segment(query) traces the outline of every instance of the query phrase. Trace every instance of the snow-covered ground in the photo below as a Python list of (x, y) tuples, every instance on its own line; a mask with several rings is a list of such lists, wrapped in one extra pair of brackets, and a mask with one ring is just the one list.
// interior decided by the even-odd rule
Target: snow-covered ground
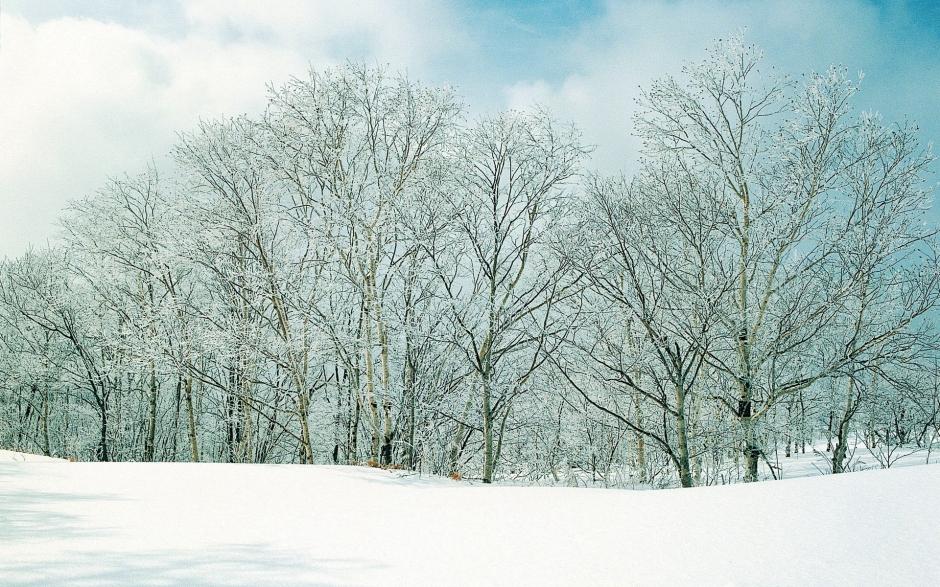
[(61, 459), (40, 455), (4, 450), (0, 449), (0, 463), (9, 462), (65, 462), (65, 459)]
[[(935, 446), (929, 451), (925, 448), (892, 448), (889, 454), (884, 446), (871, 450), (859, 441), (851, 445), (845, 464), (847, 470), (858, 471), (884, 468), (884, 463), (889, 463), (891, 468), (896, 468), (940, 463), (940, 446)], [(821, 442), (813, 446), (807, 446), (805, 453), (793, 453), (791, 457), (785, 457), (782, 450), (770, 454), (768, 460), (775, 468), (777, 477), (787, 479), (832, 474), (831, 453), (826, 451), (825, 443)], [(762, 476), (771, 480), (772, 475), (765, 462), (762, 462)]]
[(367, 468), (315, 466), (32, 462), (0, 462), (0, 585), (631, 585), (635, 584), (920, 585), (940, 585), (940, 467), (933, 465), (745, 485), (658, 491), (482, 486), (441, 479), (423, 479)]

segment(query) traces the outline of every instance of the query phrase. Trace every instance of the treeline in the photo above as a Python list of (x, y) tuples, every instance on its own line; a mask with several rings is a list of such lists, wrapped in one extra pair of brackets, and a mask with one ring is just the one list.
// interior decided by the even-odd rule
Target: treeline
[(932, 157), (910, 125), (889, 124), (852, 106), (858, 87), (840, 68), (790, 81), (763, 74), (757, 49), (735, 39), (717, 44), (703, 61), (654, 83), (643, 95), (634, 131), (643, 139), (643, 157), (630, 177), (603, 177), (583, 169), (590, 151), (577, 130), (538, 110), (470, 120), (454, 93), (356, 64), (317, 72), (273, 90), (263, 115), (208, 121), (179, 137), (170, 168), (116, 178), (63, 213), (60, 244), (5, 262), (0, 269), (0, 446), (90, 460), (377, 464), (474, 478), (553, 483), (585, 479), (610, 485), (688, 486), (758, 479), (762, 463), (827, 438), (833, 473), (845, 469), (850, 448), (862, 442), (889, 465), (899, 446), (930, 446), (938, 439), (940, 404), (936, 330), (931, 321), (940, 293), (936, 242), (925, 175)]

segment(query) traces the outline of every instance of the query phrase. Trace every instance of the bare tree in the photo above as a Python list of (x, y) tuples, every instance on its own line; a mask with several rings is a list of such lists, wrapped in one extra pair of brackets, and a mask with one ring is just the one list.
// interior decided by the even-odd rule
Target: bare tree
[(890, 142), (868, 144), (862, 152), (855, 148), (866, 125), (851, 115), (850, 103), (857, 87), (838, 69), (810, 76), (802, 88), (781, 80), (767, 80), (760, 74), (760, 53), (737, 38), (717, 44), (704, 62), (686, 68), (686, 84), (669, 78), (656, 82), (645, 95), (638, 125), (651, 157), (682, 158), (685, 166), (715, 186), (711, 198), (726, 217), (727, 271), (737, 282), (734, 294), (726, 297), (726, 311), (721, 321), (726, 335), (709, 350), (709, 362), (733, 382), (737, 392), (723, 400), (741, 426), (746, 480), (756, 480), (761, 448), (758, 425), (779, 400), (866, 358), (872, 349), (906, 334), (908, 326), (934, 302), (932, 294), (907, 307), (907, 313), (867, 336), (853, 338), (848, 348), (821, 350), (827, 327), (838, 318), (864, 278), (860, 273), (839, 273), (835, 268), (852, 214), (840, 203), (840, 196), (851, 189), (851, 178), (860, 164), (890, 154)]
[(568, 208), (564, 186), (578, 172), (578, 164), (586, 152), (574, 130), (561, 128), (544, 113), (529, 115), (511, 113), (483, 121), (467, 132), (455, 156), (456, 175), (441, 196), (451, 198), (453, 231), (452, 240), (433, 253), (453, 316), (453, 341), (476, 375), (472, 383), (479, 386), (483, 441), (483, 482), (491, 483), (499, 457), (502, 434), (514, 401), (534, 371), (545, 362), (549, 343), (565, 326), (553, 323), (553, 306), (574, 287), (565, 262), (552, 257), (548, 240)]

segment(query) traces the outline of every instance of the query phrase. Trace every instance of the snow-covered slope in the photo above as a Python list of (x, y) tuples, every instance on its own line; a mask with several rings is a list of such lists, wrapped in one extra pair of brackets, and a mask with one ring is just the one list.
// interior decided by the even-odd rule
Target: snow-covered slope
[(767, 584), (790, 585), (940, 584), (940, 467), (930, 466), (724, 487), (646, 492), (594, 489), (491, 487), (349, 467), (180, 464), (2, 462), (0, 466), (0, 585), (498, 585)]
[(65, 462), (65, 459), (61, 459), (40, 455), (4, 450), (0, 449), (0, 463), (7, 462)]

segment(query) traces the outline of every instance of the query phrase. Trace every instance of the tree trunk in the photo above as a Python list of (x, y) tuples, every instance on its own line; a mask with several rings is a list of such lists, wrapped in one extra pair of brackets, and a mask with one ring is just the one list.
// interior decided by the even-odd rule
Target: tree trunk
[(231, 366), (229, 370), (229, 387), (226, 394), (226, 425), (227, 429), (226, 442), (227, 462), (234, 463), (241, 461), (241, 451), (243, 440), (243, 426), (244, 422), (242, 402), (240, 396), (242, 381), (241, 369), (237, 365), (241, 363), (241, 358), (236, 358), (236, 365)]
[(676, 385), (676, 401), (677, 399), (676, 414), (677, 452), (678, 470), (681, 487), (686, 488), (693, 487), (688, 444), (688, 434), (685, 409), (686, 400), (684, 384)]
[(148, 419), (144, 450), (144, 461), (150, 462), (154, 461), (156, 430), (158, 390), (154, 361), (150, 362)]
[(108, 445), (108, 432), (107, 409), (106, 404), (102, 401), (99, 405), (100, 409), (100, 435), (98, 451), (98, 457), (100, 461), (105, 462), (111, 461), (110, 460)]
[(184, 386), (184, 396), (187, 414), (188, 424), (188, 431), (192, 462), (199, 462), (200, 460), (197, 439), (196, 425), (193, 407), (192, 394), (192, 378), (191, 374), (187, 373)]
[(491, 405), (491, 377), (487, 369), (483, 376), (483, 388), (482, 407), (483, 423), (484, 445), (484, 456), (483, 483), (492, 483), (495, 465), (494, 454), (493, 415)]
[[(645, 446), (645, 435), (639, 432), (634, 433), (636, 452), (636, 464), (637, 480), (641, 483), (647, 483), (647, 462)], [(642, 403), (639, 394), (634, 394), (634, 406), (638, 428), (645, 429), (645, 420), (642, 409)], [(634, 375), (638, 384), (641, 380), (642, 374), (638, 372)]]
[(833, 474), (838, 474), (844, 472), (847, 452), (847, 439), (851, 421), (858, 407), (854, 390), (854, 379), (850, 377), (848, 378), (844, 410), (840, 417), (836, 434), (836, 444), (833, 451), (832, 460), (832, 470)]
[(182, 399), (182, 376), (178, 374), (177, 379), (174, 403), (175, 407), (173, 424), (172, 431), (173, 429), (170, 451), (170, 456), (169, 460), (174, 462), (177, 461), (178, 449), (179, 428), (180, 414)]
[(370, 460), (378, 461), (381, 444), (381, 422), (375, 394), (375, 380), (374, 359), (372, 349), (372, 319), (367, 316), (365, 320), (365, 343), (363, 348), (365, 367), (365, 402), (368, 407), (368, 412), (371, 435), (370, 454)]
[[(358, 433), (360, 417), (360, 399), (358, 391), (354, 393), (351, 389), (350, 393), (351, 397), (351, 402), (353, 413), (349, 423), (349, 440), (348, 444), (349, 450), (347, 457), (348, 464), (356, 464), (358, 457)], [(354, 379), (358, 380), (358, 377)]]
[(745, 473), (745, 482), (756, 482), (758, 479), (758, 467), (761, 450), (757, 440), (754, 420), (751, 414), (751, 403), (747, 402), (741, 406), (742, 415), (740, 419), (743, 431), (744, 441)]
[(41, 422), (43, 445), (43, 451), (45, 456), (51, 456), (50, 448), (49, 431), (48, 421), (49, 417), (49, 408), (48, 391), (43, 396), (42, 415)]
[(309, 392), (304, 388), (299, 394), (298, 403), (298, 416), (300, 420), (301, 430), (301, 434), (302, 452), (305, 464), (313, 464), (314, 461), (312, 447), (311, 434), (309, 424)]
[(758, 462), (760, 451), (757, 441), (753, 411), (752, 366), (751, 351), (752, 337), (757, 335), (751, 332), (749, 298), (749, 284), (750, 218), (750, 198), (748, 186), (743, 184), (739, 193), (742, 205), (742, 216), (739, 242), (740, 246), (738, 296), (739, 328), (737, 340), (738, 349), (738, 383), (739, 389), (738, 416), (741, 422), (744, 438), (745, 482), (754, 482), (758, 480)]
[[(406, 366), (404, 395), (406, 415), (405, 443), (403, 449), (403, 464), (409, 469), (413, 470), (415, 467), (415, 449), (414, 445), (415, 439), (415, 371), (414, 366), (410, 358), (406, 358)], [(406, 357), (410, 356), (406, 351)]]

